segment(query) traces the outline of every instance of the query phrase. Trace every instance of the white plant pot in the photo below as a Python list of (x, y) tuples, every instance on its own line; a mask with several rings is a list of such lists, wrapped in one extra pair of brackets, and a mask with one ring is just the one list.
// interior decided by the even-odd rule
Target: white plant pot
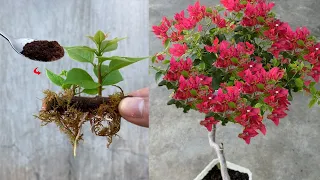
[[(239, 172), (248, 174), (249, 178), (249, 180), (252, 180), (252, 172), (248, 169), (238, 165), (232, 163), (227, 161), (227, 165), (228, 169), (233, 169), (231, 170), (239, 171)], [(213, 159), (205, 168), (194, 180), (202, 180), (214, 166), (219, 163), (219, 160), (217, 159)]]

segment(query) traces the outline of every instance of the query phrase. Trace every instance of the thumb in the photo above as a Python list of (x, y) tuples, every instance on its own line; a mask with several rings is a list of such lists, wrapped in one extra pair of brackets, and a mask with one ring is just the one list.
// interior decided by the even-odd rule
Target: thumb
[(134, 124), (145, 127), (149, 127), (149, 105), (148, 98), (138, 97), (127, 97), (122, 100), (119, 105), (119, 111), (121, 116), (128, 121)]

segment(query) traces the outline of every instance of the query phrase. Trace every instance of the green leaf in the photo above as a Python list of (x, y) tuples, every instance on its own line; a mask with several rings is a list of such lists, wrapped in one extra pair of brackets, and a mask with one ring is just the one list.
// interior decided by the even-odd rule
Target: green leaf
[(157, 57), (156, 56), (152, 56), (151, 61), (153, 63), (155, 63)]
[(61, 76), (62, 76), (66, 77), (67, 73), (67, 71), (66, 70), (62, 70), (60, 74), (58, 75)]
[(64, 81), (64, 80), (65, 79), (60, 76), (54, 73), (47, 69), (46, 68), (46, 73), (47, 77), (51, 80), (51, 82), (58, 86), (62, 86)]
[(202, 61), (199, 65), (200, 70), (204, 70), (206, 66), (207, 65), (203, 62)]
[(159, 86), (163, 86), (167, 84), (167, 81), (166, 80), (162, 80), (158, 85)]
[(132, 64), (138, 62), (147, 58), (149, 57), (132, 58), (128, 57), (119, 57), (124, 60), (118, 61), (120, 60), (111, 60), (110, 64), (109, 65), (109, 72), (111, 72), (115, 70), (117, 70)]
[(97, 44), (93, 36), (87, 36), (88, 38), (92, 40), (95, 44)]
[(162, 75), (162, 72), (157, 72), (155, 75), (155, 81), (158, 82), (158, 81)]
[(118, 56), (113, 56), (109, 57), (98, 57), (100, 63), (102, 63), (106, 61), (123, 61), (130, 62), (128, 60), (122, 57)]
[(164, 45), (166, 50), (169, 46), (170, 42), (171, 39), (168, 38), (165, 42)]
[(263, 17), (259, 16), (260, 17), (257, 17), (258, 22), (262, 23), (266, 21), (265, 20)]
[(64, 89), (70, 89), (72, 85), (73, 84), (63, 84), (62, 87)]
[(108, 74), (103, 78), (102, 83), (103, 86), (113, 85), (118, 83), (124, 80), (123, 79), (123, 78), (119, 70), (114, 70), (116, 71), (113, 71)]
[(161, 63), (164, 64), (169, 64), (170, 62), (170, 60), (165, 60)]
[(236, 108), (236, 104), (233, 102), (228, 102), (228, 106), (231, 108)]
[(75, 46), (77, 47), (65, 47), (66, 50), (70, 58), (77, 61), (82, 62), (86, 62), (93, 63), (94, 57), (94, 52), (91, 51), (86, 48), (84, 48), (80, 46)]
[(263, 104), (262, 103), (258, 103), (253, 107), (258, 108), (259, 108), (263, 106)]
[(302, 79), (300, 78), (296, 78), (295, 81), (295, 83), (298, 88), (302, 88), (304, 85), (304, 83)]
[(234, 57), (232, 57), (231, 60), (233, 63), (238, 63), (239, 62), (238, 58)]
[(264, 84), (259, 83), (258, 85), (257, 83), (257, 87), (262, 90), (264, 89)]
[(297, 43), (299, 46), (304, 46), (305, 44), (303, 40), (298, 40)]
[(309, 102), (309, 108), (311, 108), (316, 104), (317, 100), (315, 97)]
[(73, 68), (67, 73), (67, 77), (65, 81), (64, 80), (64, 84), (70, 84), (77, 85), (83, 88), (88, 89), (93, 89), (99, 87), (99, 84), (95, 82), (94, 81), (90, 75), (84, 70), (79, 68)]
[(185, 76), (183, 77), (188, 77), (189, 75), (187, 71), (183, 70), (181, 73), (181, 75)]
[(311, 82), (310, 85), (309, 84), (311, 94), (316, 94), (317, 92), (317, 90), (315, 86), (316, 83), (315, 82)]
[(94, 40), (96, 43), (97, 44), (101, 44), (101, 43), (105, 38), (105, 34), (101, 31), (99, 29), (99, 32), (98, 30), (94, 36)]
[[(100, 69), (101, 75), (103, 77), (108, 73), (109, 69), (108, 65), (101, 64), (103, 65), (101, 65), (101, 71)], [(96, 75), (97, 78), (98, 76), (98, 66), (96, 65), (93, 70), (95, 75)]]
[(167, 105), (171, 105), (176, 103), (176, 100), (174, 99), (172, 99), (168, 101), (167, 104)]
[(125, 38), (117, 38), (110, 40), (106, 40), (101, 43), (101, 52), (108, 52), (116, 50), (118, 47), (118, 42), (124, 39), (127, 39)]
[(193, 89), (191, 91), (190, 89), (190, 93), (194, 96), (197, 96), (197, 91)]
[(222, 75), (222, 71), (220, 69), (214, 68), (213, 67), (212, 78), (212, 88), (215, 90), (219, 89), (221, 83), (223, 78)]
[(98, 88), (93, 88), (95, 89), (85, 89), (81, 92), (83, 93), (91, 95), (95, 95), (98, 94)]

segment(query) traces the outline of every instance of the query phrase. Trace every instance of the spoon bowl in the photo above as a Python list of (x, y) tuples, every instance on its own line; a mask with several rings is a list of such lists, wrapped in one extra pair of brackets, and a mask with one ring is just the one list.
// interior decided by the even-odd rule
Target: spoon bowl
[(26, 57), (31, 60), (45, 62), (54, 61), (59, 59), (61, 58), (51, 60), (39, 59), (30, 59), (32, 58), (25, 56), (27, 55), (22, 54), (25, 46), (26, 46), (26, 44), (36, 41), (36, 40), (29, 38), (13, 38), (0, 31), (0, 36), (1, 36), (7, 40), (10, 44), (13, 49), (19, 54), (25, 57)]

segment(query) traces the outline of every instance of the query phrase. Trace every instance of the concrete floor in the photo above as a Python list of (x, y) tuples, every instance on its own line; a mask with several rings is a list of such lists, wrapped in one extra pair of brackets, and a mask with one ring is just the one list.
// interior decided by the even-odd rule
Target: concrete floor
[[(277, 128), (271, 121), (267, 121), (267, 136), (259, 135), (253, 139), (250, 145), (245, 144), (245, 142), (237, 137), (238, 133), (241, 132), (241, 128), (236, 125), (219, 128), (217, 138), (224, 143), (226, 156), (227, 160), (248, 168), (252, 171), (254, 180), (318, 180), (320, 176), (320, 169), (319, 165), (320, 161), (320, 117), (320, 107), (318, 106), (311, 109), (306, 108), (310, 98), (299, 93), (290, 107), (289, 115), (281, 121)], [(151, 112), (150, 117), (151, 121), (149, 139), (149, 166), (150, 180), (161, 180), (165, 179), (176, 180), (187, 180), (195, 178), (201, 171), (216, 155), (209, 146), (207, 138), (207, 131), (197, 123), (204, 117), (196, 112), (191, 112), (186, 114), (172, 106), (167, 106), (166, 103), (169, 99), (170, 92), (163, 88), (158, 88), (154, 82), (151, 88)], [(306, 25), (318, 38), (320, 35), (320, 14), (316, 12), (320, 7), (319, 0), (276, 0), (276, 5), (275, 9), (278, 14), (284, 21), (288, 21), (293, 27)], [(194, 3), (196, 0), (150, 0), (150, 26), (158, 23), (164, 15), (169, 16), (186, 8), (190, 3)], [(161, 49), (161, 44), (150, 31), (150, 55)], [(217, 4), (219, 0), (202, 0), (202, 4)]]

